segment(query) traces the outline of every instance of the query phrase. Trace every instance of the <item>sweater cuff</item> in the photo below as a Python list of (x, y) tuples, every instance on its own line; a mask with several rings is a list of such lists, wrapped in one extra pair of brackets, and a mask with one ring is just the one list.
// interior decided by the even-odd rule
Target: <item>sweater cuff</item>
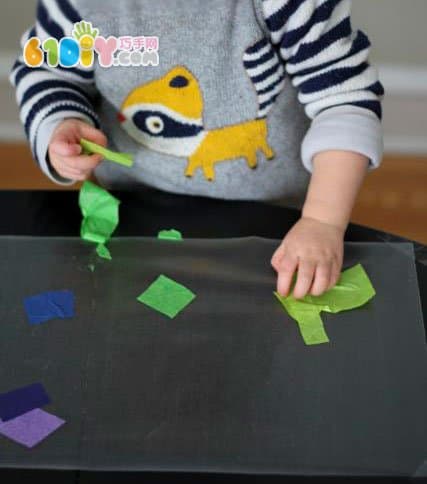
[(66, 119), (72, 118), (76, 118), (86, 122), (91, 125), (96, 127), (94, 121), (89, 117), (78, 111), (74, 112), (69, 110), (56, 113), (44, 119), (40, 124), (37, 130), (36, 143), (34, 154), (39, 165), (42, 170), (51, 180), (57, 184), (65, 186), (70, 186), (77, 182), (76, 181), (65, 178), (58, 174), (50, 162), (48, 154), (48, 149), (53, 132), (60, 123)]
[(318, 115), (313, 121), (302, 143), (301, 154), (303, 165), (311, 173), (313, 166), (312, 162), (315, 155), (320, 152), (334, 150), (353, 151), (366, 156), (370, 160), (369, 168), (374, 169), (380, 165), (383, 153), (383, 131), (381, 122), (373, 112), (367, 109), (349, 105), (329, 108)]

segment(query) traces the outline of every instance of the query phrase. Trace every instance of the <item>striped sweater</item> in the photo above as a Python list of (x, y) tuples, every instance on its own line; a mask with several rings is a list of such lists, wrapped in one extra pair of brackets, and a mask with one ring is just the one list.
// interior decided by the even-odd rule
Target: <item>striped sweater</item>
[(49, 164), (47, 149), (52, 132), (62, 119), (79, 118), (100, 128), (106, 133), (113, 148), (134, 153), (136, 162), (130, 171), (103, 161), (96, 171), (97, 178), (108, 187), (124, 187), (145, 184), (176, 192), (239, 199), (270, 199), (282, 197), (299, 202), (305, 190), (313, 156), (324, 150), (350, 150), (365, 154), (371, 161), (371, 167), (377, 167), (382, 157), (381, 102), (383, 90), (375, 68), (368, 63), (370, 44), (365, 34), (353, 30), (350, 21), (351, 0), (213, 0), (207, 3), (196, 0), (156, 0), (101, 0), (39, 0), (35, 25), (22, 36), (21, 47), (32, 37), (60, 39), (71, 34), (74, 24), (83, 20), (92, 22), (104, 37), (148, 35), (159, 36), (159, 65), (104, 68), (96, 61), (92, 67), (50, 67), (45, 61), (39, 68), (27, 67), (21, 54), (12, 69), (10, 80), (15, 87), (21, 118), (35, 158), (43, 171), (57, 183), (70, 183), (58, 175)]

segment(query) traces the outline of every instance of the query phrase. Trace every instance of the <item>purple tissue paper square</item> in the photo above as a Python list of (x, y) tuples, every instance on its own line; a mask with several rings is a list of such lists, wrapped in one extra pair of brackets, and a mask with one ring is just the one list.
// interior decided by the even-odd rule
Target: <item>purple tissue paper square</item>
[(41, 407), (50, 403), (51, 401), (46, 391), (41, 383), (36, 383), (13, 390), (6, 393), (0, 394), (0, 420), (7, 421), (26, 413), (33, 409)]
[(50, 291), (29, 297), (24, 299), (24, 305), (28, 318), (30, 324), (39, 324), (52, 319), (61, 318), (59, 319), (72, 318), (74, 315), (74, 295), (72, 291), (68, 290), (61, 290), (57, 291)]
[(55, 416), (40, 409), (34, 409), (27, 413), (7, 422), (0, 422), (0, 434), (28, 448), (32, 448), (64, 424), (65, 421)]

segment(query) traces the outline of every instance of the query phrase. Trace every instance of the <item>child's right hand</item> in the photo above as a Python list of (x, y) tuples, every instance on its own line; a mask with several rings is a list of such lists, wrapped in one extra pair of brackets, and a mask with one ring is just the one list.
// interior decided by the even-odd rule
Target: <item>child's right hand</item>
[(93, 171), (103, 158), (100, 154), (87, 155), (82, 154), (82, 148), (80, 144), (80, 139), (84, 138), (105, 147), (107, 144), (107, 138), (102, 132), (82, 120), (76, 119), (67, 119), (60, 123), (53, 132), (49, 145), (48, 150), (49, 159), (52, 166), (60, 176), (76, 181), (82, 181), (91, 177)]

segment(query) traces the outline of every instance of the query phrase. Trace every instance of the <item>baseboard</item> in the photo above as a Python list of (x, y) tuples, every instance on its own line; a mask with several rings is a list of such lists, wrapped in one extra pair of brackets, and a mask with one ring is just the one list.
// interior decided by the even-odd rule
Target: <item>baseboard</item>
[[(427, 138), (425, 128), (427, 124), (427, 68), (423, 66), (412, 65), (390, 64), (378, 64), (381, 82), (385, 85), (386, 94), (384, 101), (384, 119), (385, 149), (386, 153), (395, 153), (413, 155), (427, 155)], [(24, 132), (18, 121), (8, 122), (4, 120), (0, 122), (0, 142), (25, 140)], [(16, 52), (0, 51), (0, 83), (7, 81), (12, 66), (16, 57)], [(4, 116), (17, 118), (16, 112), (12, 113), (5, 113)]]

